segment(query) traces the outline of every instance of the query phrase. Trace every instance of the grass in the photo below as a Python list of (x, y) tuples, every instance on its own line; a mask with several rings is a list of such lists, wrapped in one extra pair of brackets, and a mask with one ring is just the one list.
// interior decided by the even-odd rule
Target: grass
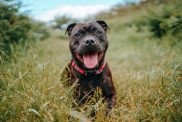
[(172, 36), (160, 39), (151, 37), (151, 32), (146, 28), (144, 26), (140, 32), (134, 24), (131, 26), (125, 26), (126, 23), (121, 24), (121, 28), (117, 28), (116, 23), (120, 23), (120, 20), (124, 19), (123, 22), (132, 21), (129, 19), (134, 19), (131, 13), (125, 18), (118, 18), (108, 21), (111, 29), (108, 33), (108, 37), (110, 44), (107, 54), (107, 60), (111, 69), (117, 93), (117, 104), (113, 109), (110, 116), (104, 116), (104, 110), (105, 104), (101, 103), (101, 99), (97, 100), (94, 99), (77, 109), (71, 107), (74, 100), (72, 97), (74, 87), (69, 88), (64, 86), (60, 80), (62, 71), (67, 62), (71, 60), (71, 56), (68, 49), (68, 38), (59, 38), (64, 36), (62, 31), (61, 33), (53, 31), (51, 37), (45, 41), (38, 42), (30, 47), (27, 53), (14, 52), (11, 62), (0, 61), (0, 121), (90, 121), (89, 115), (91, 111), (91, 108), (95, 108), (97, 111), (95, 122), (110, 121), (110, 122), (117, 121), (182, 121), (182, 52), (181, 41), (171, 47), (170, 43)]

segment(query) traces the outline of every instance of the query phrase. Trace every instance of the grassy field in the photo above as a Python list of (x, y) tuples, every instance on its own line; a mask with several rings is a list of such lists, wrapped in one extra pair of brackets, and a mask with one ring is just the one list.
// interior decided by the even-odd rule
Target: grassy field
[(111, 69), (117, 93), (117, 103), (110, 116), (104, 116), (104, 104), (100, 100), (92, 104), (88, 103), (78, 109), (74, 109), (71, 107), (74, 100), (71, 96), (74, 88), (73, 87), (69, 88), (65, 87), (60, 80), (62, 70), (67, 63), (71, 58), (68, 48), (68, 38), (59, 38), (64, 36), (64, 32), (53, 31), (50, 38), (49, 37), (46, 41), (38, 42), (30, 47), (28, 51), (24, 53), (20, 52), (15, 52), (10, 62), (0, 61), (0, 121), (61, 121), (90, 121), (89, 115), (92, 108), (95, 108), (97, 112), (95, 120), (97, 122), (143, 121), (182, 121), (182, 45), (181, 41), (173, 45), (170, 44), (172, 37), (167, 36), (161, 39), (152, 37), (152, 33), (147, 28), (143, 27), (141, 32), (135, 25), (124, 26), (129, 22), (142, 15), (143, 10), (138, 10), (138, 15), (137, 12), (132, 13), (132, 11), (123, 17), (119, 17), (107, 21), (111, 28), (107, 35), (110, 43), (107, 55), (107, 60)]

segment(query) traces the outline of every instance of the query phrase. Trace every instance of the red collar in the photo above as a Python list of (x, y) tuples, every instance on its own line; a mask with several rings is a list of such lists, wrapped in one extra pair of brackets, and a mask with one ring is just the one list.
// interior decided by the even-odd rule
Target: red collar
[[(77, 65), (76, 64), (74, 60), (72, 60), (71, 63), (72, 66), (80, 73), (86, 76), (87, 76), (87, 71), (86, 71), (82, 69)], [(100, 66), (98, 70), (93, 71), (94, 74), (97, 75), (101, 73), (104, 69), (106, 65), (106, 61), (104, 59), (104, 63)]]

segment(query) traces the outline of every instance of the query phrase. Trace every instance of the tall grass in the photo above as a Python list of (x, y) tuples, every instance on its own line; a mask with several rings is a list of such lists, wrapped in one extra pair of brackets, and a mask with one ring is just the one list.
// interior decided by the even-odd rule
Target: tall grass
[[(65, 36), (52, 30), (52, 37), (42, 42), (38, 42), (34, 45), (30, 46), (28, 52), (24, 53), (17, 51), (13, 54), (10, 62), (6, 62), (2, 59), (0, 62), (0, 121), (91, 121), (93, 118), (88, 117), (94, 108), (96, 111), (96, 116), (94, 121), (98, 122), (107, 121), (170, 121), (182, 121), (182, 61), (182, 43), (178, 41), (175, 45), (171, 46), (171, 40), (176, 38), (172, 35), (168, 35), (163, 38), (152, 38), (152, 32), (146, 27), (142, 27), (142, 31), (139, 31), (137, 25), (131, 24), (136, 17), (132, 17), (132, 12), (123, 18), (119, 17), (108, 21), (111, 29), (108, 34), (108, 38), (110, 43), (109, 49), (107, 53), (107, 60), (111, 68), (115, 87), (117, 92), (117, 104), (112, 110), (109, 116), (105, 116), (104, 113), (105, 105), (100, 97), (100, 91), (98, 90), (94, 97), (99, 97), (99, 99), (93, 99), (81, 107), (74, 108), (72, 107), (73, 103), (77, 104), (72, 97), (74, 87), (65, 87), (62, 80), (60, 80), (62, 71), (64, 67), (71, 58), (68, 47), (68, 39), (64, 38), (58, 38)], [(129, 20), (131, 23), (125, 24)], [(119, 23), (120, 27), (117, 26)], [(137, 12), (133, 14), (136, 15)]]

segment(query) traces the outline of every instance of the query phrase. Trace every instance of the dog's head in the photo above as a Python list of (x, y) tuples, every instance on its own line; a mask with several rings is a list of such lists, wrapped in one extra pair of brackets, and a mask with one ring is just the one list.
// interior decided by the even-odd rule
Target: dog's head
[(88, 70), (91, 70), (97, 68), (104, 59), (106, 50), (107, 50), (108, 46), (108, 42), (106, 34), (106, 31), (109, 29), (107, 23), (101, 20), (97, 20), (99, 21), (88, 23), (76, 23), (70, 24), (67, 28), (66, 33), (69, 35), (70, 39), (69, 47), (72, 54), (73, 59), (79, 66)]

